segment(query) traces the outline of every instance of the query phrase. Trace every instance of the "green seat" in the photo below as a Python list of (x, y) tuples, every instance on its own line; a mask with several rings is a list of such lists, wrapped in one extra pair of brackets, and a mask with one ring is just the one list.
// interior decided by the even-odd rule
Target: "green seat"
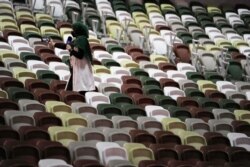
[(137, 118), (142, 116), (146, 116), (146, 112), (140, 107), (138, 105), (128, 104), (121, 104), (120, 109), (121, 107), (121, 109), (124, 113), (125, 116), (128, 116), (135, 120), (137, 120)]
[(27, 52), (21, 52), (20, 54), (20, 58), (23, 62), (27, 63), (28, 60), (37, 60), (41, 61), (41, 58), (37, 55), (35, 53)]
[(131, 69), (130, 70), (130, 71), (133, 77), (134, 76), (138, 76), (139, 77), (144, 76), (149, 77), (149, 74), (145, 71), (143, 69), (137, 68), (133, 68)]
[(153, 85), (146, 85), (148, 86), (143, 86), (143, 90), (144, 94), (149, 95), (164, 95), (163, 91), (157, 86)]
[(133, 100), (128, 96), (124, 94), (120, 93), (113, 93), (109, 95), (110, 100), (111, 104), (119, 105), (120, 104), (133, 104)]
[(143, 86), (149, 85), (153, 85), (159, 87), (160, 89), (160, 83), (156, 80), (153, 78), (144, 76), (140, 76), (139, 78)]
[(97, 107), (98, 113), (99, 115), (103, 115), (110, 119), (114, 116), (116, 116), (123, 115), (123, 114), (120, 108), (113, 104), (99, 104)]
[(46, 26), (55, 27), (55, 24), (54, 23), (49, 21), (41, 20), (40, 22), (39, 20), (37, 24), (39, 28), (43, 26)]
[(68, 18), (69, 23), (70, 22), (72, 22), (72, 14), (75, 13), (73, 12), (78, 13), (78, 20), (80, 20), (81, 14), (81, 10), (75, 7), (69, 6), (67, 8), (66, 6), (65, 12), (66, 10), (66, 14)]
[(107, 49), (109, 53), (113, 54), (111, 53), (115, 52), (125, 52), (124, 48), (120, 47), (122, 46), (116, 45), (109, 45)]
[(120, 64), (114, 60), (112, 59), (104, 59), (100, 62), (102, 62), (102, 64), (108, 68), (109, 68), (113, 66), (120, 67)]
[(204, 76), (200, 73), (198, 72), (187, 72), (186, 74), (188, 79), (193, 81), (196, 82), (199, 80), (205, 80)]
[(205, 39), (209, 39), (209, 36), (204, 33), (196, 33), (193, 35), (194, 39), (198, 40), (202, 38), (202, 39), (207, 38)]
[(124, 6), (126, 5), (121, 5), (123, 4), (119, 5), (114, 5), (113, 9), (115, 10), (113, 11), (119, 11), (117, 10), (122, 11), (128, 11), (126, 7)]
[(145, 7), (144, 9), (143, 6), (142, 6), (138, 4), (134, 4), (130, 6), (130, 9), (131, 13), (134, 12), (141, 12), (146, 13)]
[(26, 99), (33, 100), (34, 98), (33, 94), (31, 93), (27, 90), (23, 88), (15, 87), (8, 87), (6, 91), (7, 91), (9, 99), (14, 100), (12, 101), (18, 102), (18, 100), (22, 99)]
[(208, 80), (209, 80), (215, 83), (218, 81), (223, 81), (224, 80), (223, 76), (222, 76), (217, 73), (211, 73), (213, 72), (209, 73), (205, 73), (205, 79)]
[(227, 69), (227, 80), (242, 81), (244, 80), (244, 70), (242, 68), (241, 64), (239, 62), (235, 61), (230, 61), (228, 66)]
[(212, 21), (208, 21), (204, 20), (205, 21), (200, 21), (200, 23), (203, 28), (210, 27), (216, 27), (216, 26)]
[(60, 80), (59, 76), (52, 71), (48, 70), (38, 70), (36, 73), (37, 76), (39, 80), (40, 79), (49, 84), (51, 84), (49, 83), (53, 80)]
[(220, 105), (214, 100), (209, 98), (205, 98), (200, 97), (196, 98), (198, 103), (199, 103), (199, 107), (200, 106), (204, 109), (209, 110), (207, 111), (211, 111), (216, 108), (220, 108)]
[(232, 26), (230, 24), (226, 23), (218, 23), (217, 26), (219, 29), (226, 28), (232, 28)]
[(177, 106), (177, 102), (175, 100), (168, 96), (160, 95), (153, 95), (151, 96), (156, 103), (156, 104), (165, 108), (167, 108), (169, 106)]
[(234, 112), (234, 110), (241, 109), (240, 105), (234, 101), (229, 99), (220, 99), (219, 101), (220, 107), (224, 109), (228, 109), (229, 111)]
[(56, 40), (63, 41), (62, 37), (58, 35), (52, 34), (46, 34), (46, 37), (50, 38), (54, 40)]
[(177, 6), (176, 8), (180, 16), (181, 15), (193, 15), (192, 10), (191, 12), (190, 8), (183, 6)]
[(185, 88), (185, 95), (188, 97), (198, 97), (196, 98), (201, 97), (205, 97), (204, 93), (202, 92), (198, 89), (191, 88), (187, 88), (186, 90)]
[(183, 121), (184, 123), (185, 119), (190, 118), (192, 117), (191, 113), (187, 111), (184, 107), (183, 107), (172, 106), (168, 107), (168, 109), (172, 118), (174, 118), (172, 117), (178, 118), (182, 121)]
[(177, 35), (181, 40), (182, 38), (182, 40), (185, 44), (189, 44), (193, 42), (192, 41), (193, 39), (191, 34), (187, 32), (178, 32)]
[(87, 20), (86, 21), (88, 26), (92, 29), (93, 29), (93, 20), (97, 20), (99, 24), (98, 23), (97, 30), (98, 31), (102, 30), (101, 29), (101, 21), (100, 17), (96, 14), (97, 15), (93, 14), (90, 14), (92, 15), (88, 15), (86, 16)]
[(25, 32), (23, 35), (24, 38), (28, 40), (30, 39), (28, 38), (38, 38), (42, 39), (41, 35), (38, 34), (33, 32)]
[(62, 62), (69, 66), (70, 66), (70, 57), (69, 56), (65, 56), (63, 57), (62, 58)]

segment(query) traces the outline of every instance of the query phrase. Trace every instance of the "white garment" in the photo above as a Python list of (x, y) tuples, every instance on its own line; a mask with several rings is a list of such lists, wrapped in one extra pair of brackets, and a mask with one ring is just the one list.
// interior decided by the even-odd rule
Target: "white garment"
[(91, 64), (85, 59), (79, 59), (73, 56), (71, 56), (71, 64), (73, 67), (73, 78), (72, 83), (73, 87), (73, 91), (78, 91), (76, 92), (83, 91), (91, 91), (95, 90), (94, 78)]

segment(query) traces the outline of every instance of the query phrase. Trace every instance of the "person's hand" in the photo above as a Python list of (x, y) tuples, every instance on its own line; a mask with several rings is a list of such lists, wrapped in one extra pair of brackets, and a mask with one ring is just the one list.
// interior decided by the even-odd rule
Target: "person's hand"
[(55, 44), (55, 43), (51, 38), (48, 44), (48, 45), (50, 48), (54, 48)]
[(70, 51), (72, 49), (70, 45), (68, 43), (66, 46), (66, 49)]

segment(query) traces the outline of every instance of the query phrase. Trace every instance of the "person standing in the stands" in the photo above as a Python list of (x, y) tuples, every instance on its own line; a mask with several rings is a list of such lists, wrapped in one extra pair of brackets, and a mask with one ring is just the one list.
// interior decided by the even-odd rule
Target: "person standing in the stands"
[(88, 29), (86, 26), (79, 22), (72, 24), (72, 36), (76, 39), (69, 44), (55, 43), (52, 41), (50, 41), (50, 46), (56, 47), (69, 50), (70, 54), (70, 61), (71, 69), (70, 67), (71, 75), (71, 76), (66, 87), (66, 90), (71, 90), (76, 91), (82, 94), (84, 96), (86, 92), (95, 90), (94, 78), (92, 68), (92, 62), (93, 60), (88, 40), (89, 32), (88, 34)]

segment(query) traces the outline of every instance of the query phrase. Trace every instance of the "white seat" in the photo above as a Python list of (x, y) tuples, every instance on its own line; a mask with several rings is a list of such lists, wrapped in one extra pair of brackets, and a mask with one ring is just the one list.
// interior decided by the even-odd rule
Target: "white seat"
[(185, 97), (185, 92), (179, 89), (180, 88), (172, 87), (164, 87), (164, 95), (166, 96), (170, 96), (172, 99), (177, 100), (178, 97)]
[(165, 41), (168, 45), (172, 45), (172, 43), (183, 43), (183, 41), (178, 37), (177, 37), (175, 33), (169, 30), (161, 30), (160, 32), (161, 36), (165, 39)]
[(28, 59), (27, 64), (28, 69), (33, 70), (31, 71), (35, 73), (39, 70), (49, 70), (49, 66), (42, 61), (36, 60), (29, 60)]
[(237, 89), (235, 85), (230, 82), (226, 81), (217, 81), (216, 83), (217, 89), (221, 92), (225, 94), (228, 92), (233, 91), (237, 91)]
[(120, 76), (129, 75), (130, 77), (131, 74), (129, 70), (129, 69), (123, 67), (119, 67), (114, 66), (110, 67), (111, 74), (114, 75)]
[(15, 45), (13, 47), (13, 52), (14, 50), (16, 54), (20, 55), (21, 52), (29, 52), (34, 53), (34, 49), (28, 45), (27, 44), (19, 43), (21, 44)]
[(69, 51), (68, 50), (58, 49), (60, 48), (55, 48), (54, 51), (55, 51), (55, 55), (56, 55), (62, 59), (64, 57), (69, 57), (70, 55)]
[(105, 165), (108, 165), (110, 161), (115, 160), (123, 160), (127, 161), (128, 159), (126, 150), (118, 144), (113, 142), (98, 142), (96, 145), (96, 147), (98, 150), (100, 158), (101, 163)]
[(36, 1), (38, 0), (32, 0), (32, 6), (34, 10), (36, 10), (43, 11), (45, 7), (44, 6), (44, 1), (46, 0), (42, 0)]
[(242, 133), (228, 133), (227, 136), (230, 141), (232, 147), (233, 146), (238, 147), (242, 147), (246, 149), (248, 151), (250, 151), (250, 137), (249, 137), (246, 135)]
[(29, 41), (22, 37), (18, 36), (14, 36), (10, 35), (9, 37), (8, 35), (8, 42), (11, 46), (21, 44), (19, 43), (24, 44), (25, 44), (29, 45)]
[(186, 63), (178, 63), (177, 66), (177, 70), (181, 72), (187, 73), (188, 72), (196, 72), (196, 68), (190, 64)]
[(197, 22), (196, 18), (190, 15), (189, 15), (183, 14), (185, 15), (181, 15), (181, 19), (184, 26), (186, 22), (193, 22), (197, 23)]
[(168, 78), (172, 79), (177, 82), (179, 82), (181, 80), (186, 80), (187, 78), (187, 77), (183, 72), (172, 70), (168, 70), (167, 73)]
[(160, 121), (164, 118), (170, 117), (170, 115), (169, 111), (160, 106), (153, 105), (149, 105), (145, 107), (145, 110), (148, 117), (152, 117), (156, 119), (157, 121), (162, 122)]
[(114, 58), (117, 62), (119, 59), (125, 59), (132, 60), (132, 57), (126, 53), (122, 52), (113, 52), (112, 54), (113, 60)]
[(168, 78), (168, 75), (166, 73), (161, 70), (157, 69), (146, 69), (147, 73), (148, 71), (149, 76), (157, 80), (158, 81), (163, 78)]
[(221, 33), (221, 32), (218, 28), (212, 27), (205, 27), (205, 31), (208, 36), (210, 33)]
[(39, 167), (74, 167), (71, 165), (67, 164), (64, 160), (58, 159), (41, 159), (38, 164)]
[(149, 37), (150, 43), (152, 47), (152, 49), (154, 53), (155, 54), (166, 55), (167, 53), (167, 45), (164, 39), (165, 38), (160, 37), (162, 36), (156, 35), (150, 35)]
[(54, 13), (51, 13), (52, 16), (56, 18), (62, 18), (64, 14), (63, 13), (63, 6), (61, 1), (59, 0), (46, 0), (47, 6), (51, 6), (52, 8), (52, 12)]
[(101, 78), (101, 82), (104, 83), (110, 83), (114, 84), (118, 87), (121, 88), (122, 82), (121, 77), (120, 76), (112, 75), (107, 74), (107, 75), (102, 76)]
[(12, 48), (9, 44), (4, 42), (0, 42), (0, 50), (12, 50)]
[(94, 58), (99, 59), (97, 60), (102, 61), (104, 59), (112, 59), (112, 55), (107, 52), (108, 51), (104, 51), (96, 50), (98, 51), (94, 51), (93, 54)]
[(110, 103), (109, 98), (101, 93), (97, 92), (87, 92), (85, 95), (86, 102), (96, 108), (98, 108), (96, 107), (100, 104), (108, 104)]

